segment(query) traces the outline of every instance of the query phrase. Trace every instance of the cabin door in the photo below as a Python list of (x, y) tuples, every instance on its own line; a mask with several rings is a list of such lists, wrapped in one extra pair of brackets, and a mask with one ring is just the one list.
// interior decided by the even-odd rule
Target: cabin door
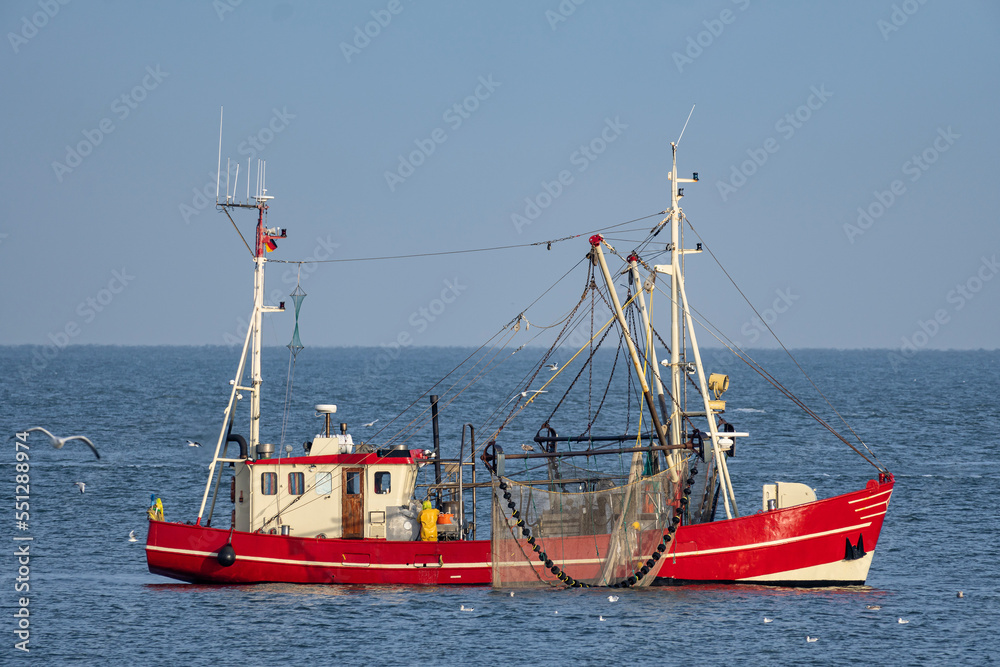
[(343, 527), (342, 538), (363, 538), (363, 518), (364, 496), (363, 486), (364, 472), (363, 468), (348, 468), (343, 470), (342, 499), (342, 523)]

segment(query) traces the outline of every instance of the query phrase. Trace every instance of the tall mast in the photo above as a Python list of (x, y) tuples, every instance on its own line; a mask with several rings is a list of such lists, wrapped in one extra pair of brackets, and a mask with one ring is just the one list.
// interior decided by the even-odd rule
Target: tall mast
[(680, 331), (682, 326), (678, 282), (674, 277), (680, 275), (680, 222), (681, 218), (679, 206), (677, 169), (676, 162), (677, 145), (671, 142), (672, 154), (672, 166), (669, 178), (671, 185), (671, 205), (670, 214), (671, 236), (671, 348), (670, 352), (671, 392), (673, 399), (673, 409), (670, 420), (670, 444), (675, 445), (682, 443), (682, 418), (683, 402), (681, 398), (681, 385), (682, 381)]
[(267, 208), (265, 199), (257, 198), (258, 217), (254, 250), (255, 264), (254, 287), (254, 305), (252, 321), (251, 382), (251, 416), (249, 436), (249, 447), (251, 452), (255, 452), (259, 441), (260, 415), (260, 386), (262, 382), (261, 371), (261, 337), (265, 266), (266, 260), (264, 247), (265, 243), (264, 213)]

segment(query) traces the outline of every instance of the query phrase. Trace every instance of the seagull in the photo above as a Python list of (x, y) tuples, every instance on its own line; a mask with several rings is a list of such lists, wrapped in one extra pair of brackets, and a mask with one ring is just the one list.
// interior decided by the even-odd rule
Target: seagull
[(520, 397), (521, 398), (527, 397), (529, 393), (533, 394), (532, 399), (535, 395), (543, 393), (549, 393), (545, 390), (526, 390), (514, 395), (508, 402), (509, 403)]
[(100, 455), (92, 442), (85, 436), (81, 435), (77, 435), (65, 437), (59, 437), (54, 435), (44, 428), (40, 427), (34, 427), (26, 430), (26, 432), (39, 431), (48, 436), (53, 447), (57, 449), (62, 449), (65, 444), (72, 440), (80, 440), (86, 443), (91, 449), (97, 458), (100, 459)]
[(766, 617), (763, 618), (763, 619), (764, 624), (765, 623), (770, 623), (774, 620)]
[(900, 617), (897, 622), (899, 623), (897, 624), (905, 624), (909, 623), (909, 620), (904, 619)]
[(514, 597), (514, 595), (515, 595), (513, 591), (511, 591), (509, 595), (511, 596), (509, 597)]
[(614, 603), (612, 602), (616, 602), (619, 600), (619, 596), (609, 595), (608, 597), (608, 601)]
[(129, 542), (136, 542), (137, 540), (135, 536), (135, 531), (131, 530), (129, 534)]
[(79, 489), (80, 493), (84, 493), (85, 491), (85, 486), (86, 486), (84, 482), (81, 482), (77, 481), (79, 482), (74, 482), (74, 486), (75, 484)]
[(866, 609), (871, 610), (879, 610), (881, 609), (881, 605), (868, 605), (867, 604)]
[(187, 445), (190, 447), (199, 447), (203, 446), (199, 443), (195, 441), (189, 439), (188, 441), (187, 439)]
[(964, 598), (964, 594), (963, 591), (958, 591), (957, 596), (959, 598)]
[(364, 423), (363, 426), (368, 428), (373, 427), (375, 423), (376, 423), (380, 420), (378, 419), (374, 419), (376, 420), (366, 423)]
[(530, 452), (534, 451), (534, 447), (531, 445), (525, 444), (521, 444), (521, 448), (526, 452)]
[(819, 638), (817, 637), (811, 637), (807, 635), (806, 640), (807, 642), (812, 643), (817, 642)]
[(474, 611), (474, 608), (469, 607), (465, 607), (463, 603), (460, 607), (460, 610), (463, 611), (470, 612)]
[(599, 621), (603, 621), (602, 622), (606, 620), (602, 615), (599, 615)]
[(559, 367), (558, 368), (558, 363), (552, 363), (547, 365), (547, 369), (551, 371), (557, 371)]

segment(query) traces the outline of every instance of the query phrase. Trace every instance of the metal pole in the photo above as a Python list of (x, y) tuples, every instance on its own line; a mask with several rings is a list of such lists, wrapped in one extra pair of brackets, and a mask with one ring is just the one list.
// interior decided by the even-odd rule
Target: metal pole
[[(619, 324), (623, 332), (632, 360), (651, 418), (657, 438), (661, 445), (666, 448), (667, 444), (654, 401), (643, 371), (641, 362), (627, 325), (614, 284), (609, 271), (600, 245), (604, 239), (598, 235), (591, 240), (594, 255), (599, 263), (603, 276), (608, 288)], [(632, 466), (636, 465), (635, 459)], [(595, 243), (594, 239), (599, 239)]]
[(435, 456), (435, 483), (440, 484), (442, 480), (440, 457), (439, 417), (438, 408), (438, 395), (431, 395), (429, 398), (431, 406), (433, 439), (433, 449)]

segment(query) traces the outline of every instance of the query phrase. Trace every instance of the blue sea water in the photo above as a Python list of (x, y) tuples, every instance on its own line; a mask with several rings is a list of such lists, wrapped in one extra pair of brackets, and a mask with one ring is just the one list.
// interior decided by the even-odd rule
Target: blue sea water
[[(800, 350), (794, 354), (810, 376), (898, 480), (866, 587), (838, 589), (694, 586), (619, 591), (613, 604), (602, 590), (499, 592), (487, 588), (448, 588), (267, 585), (223, 587), (181, 584), (147, 573), (144, 554), (145, 512), (151, 492), (163, 497), (168, 520), (194, 519), (238, 354), (224, 347), (68, 347), (49, 359), (32, 347), (0, 347), (0, 424), (3, 434), (0, 533), (7, 547), (0, 552), (0, 664), (297, 664), (783, 664), (989, 664), (997, 660), (1000, 599), (997, 583), (1000, 521), (996, 501), (1000, 475), (1000, 352), (922, 352), (906, 359), (880, 351)], [(382, 349), (308, 349), (299, 356), (284, 442), (298, 448), (320, 428), (311, 406), (335, 402), (356, 439), (380, 441), (405, 422), (390, 420), (439, 379), (470, 353), (471, 349), (406, 349), (391, 359)], [(861, 487), (876, 471), (740, 364), (729, 364), (728, 419), (752, 437), (740, 442), (730, 467), (742, 513), (758, 511), (762, 484), (777, 480), (807, 482), (822, 498)], [(525, 372), (542, 352), (528, 347), (442, 412), (443, 454), (456, 455), (461, 422), (477, 423), (525, 380)], [(26, 532), (15, 528), (15, 431), (40, 424), (61, 435), (85, 433), (103, 454), (98, 462), (80, 442), (55, 451), (37, 434), (30, 435), (30, 518)], [(263, 439), (280, 443), (288, 352), (266, 349)], [(843, 431), (839, 421), (783, 352), (759, 351), (756, 359)], [(512, 425), (505, 435), (512, 442), (531, 437), (565, 382), (541, 398), (523, 427)], [(30, 536), (30, 592), (15, 593), (18, 570), (14, 537)], [(19, 597), (30, 597), (30, 654), (15, 649)], [(569, 404), (559, 428), (569, 434), (593, 407), (584, 401)], [(618, 415), (634, 409), (613, 396), (605, 409)], [(430, 447), (429, 428), (407, 441), (414, 446)], [(206, 444), (201, 448), (186, 447), (188, 437)], [(720, 357), (709, 352), (709, 369)]]

